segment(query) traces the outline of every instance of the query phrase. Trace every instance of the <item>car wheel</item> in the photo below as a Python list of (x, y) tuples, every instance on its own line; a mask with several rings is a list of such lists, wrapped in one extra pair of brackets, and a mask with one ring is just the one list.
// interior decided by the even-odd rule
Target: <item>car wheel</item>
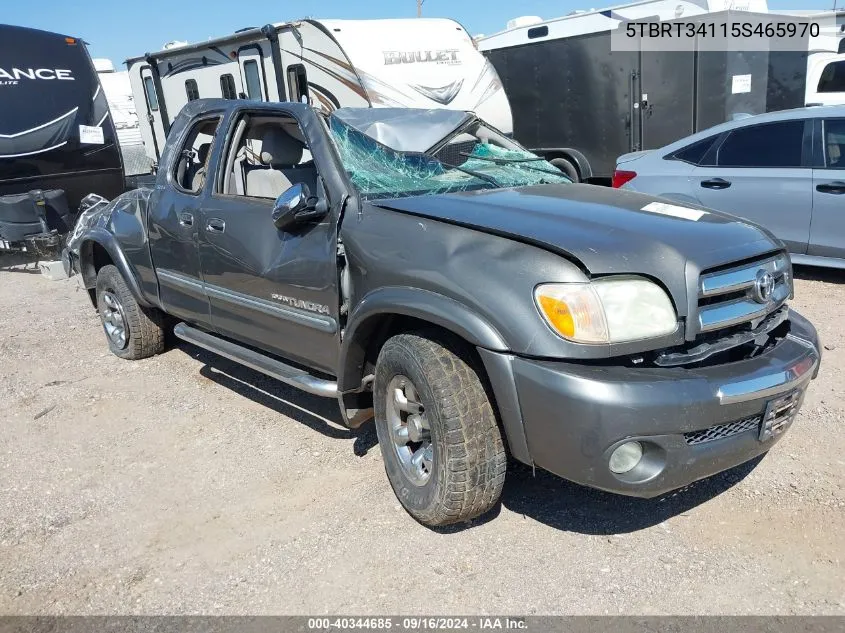
[(135, 360), (149, 357), (164, 351), (164, 339), (163, 314), (156, 310), (144, 308), (138, 304), (117, 268), (112, 265), (106, 265), (99, 270), (96, 281), (96, 299), (102, 325), (111, 351), (121, 358)]
[(571, 180), (576, 183), (580, 182), (580, 177), (577, 169), (572, 162), (565, 158), (554, 158), (549, 161), (549, 163), (561, 171)]
[(468, 361), (469, 355), (461, 342), (423, 334), (402, 334), (390, 338), (382, 348), (377, 361), (374, 388), (374, 399), (377, 434), (388, 478), (400, 502), (415, 519), (430, 527), (470, 520), (490, 510), (499, 499), (504, 483), (507, 461), (503, 440), (492, 406), (479, 376)]

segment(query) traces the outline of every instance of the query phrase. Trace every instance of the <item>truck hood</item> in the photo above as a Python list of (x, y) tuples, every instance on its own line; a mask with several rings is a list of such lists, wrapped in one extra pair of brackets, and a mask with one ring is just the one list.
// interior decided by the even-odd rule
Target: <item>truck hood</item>
[(638, 193), (590, 185), (563, 184), (421, 196), (374, 201), (379, 207), (455, 224), (529, 243), (560, 254), (579, 265), (589, 277), (616, 274), (640, 274), (660, 280), (673, 295), (680, 313), (685, 313), (687, 288), (696, 284), (699, 271), (782, 249), (782, 244), (764, 229), (737, 218), (692, 205), (682, 206), (670, 201)]

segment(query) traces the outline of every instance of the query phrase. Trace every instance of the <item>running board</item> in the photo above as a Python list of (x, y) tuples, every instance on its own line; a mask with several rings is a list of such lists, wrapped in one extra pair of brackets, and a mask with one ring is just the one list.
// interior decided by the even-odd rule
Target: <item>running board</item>
[(179, 323), (174, 328), (174, 334), (180, 339), (255, 370), (296, 388), (315, 395), (334, 398), (338, 396), (337, 383), (332, 381), (318, 378), (301, 369), (290, 366), (253, 350), (192, 327), (184, 323)]

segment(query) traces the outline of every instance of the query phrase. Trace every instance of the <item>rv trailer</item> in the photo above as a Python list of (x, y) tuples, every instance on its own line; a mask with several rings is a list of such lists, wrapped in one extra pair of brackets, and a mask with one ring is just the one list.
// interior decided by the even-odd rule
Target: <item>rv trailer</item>
[(0, 250), (26, 249), (25, 243), (38, 235), (55, 247), (56, 237), (66, 233), (82, 198), (92, 191), (107, 197), (114, 197), (124, 191), (124, 177), (116, 134), (107, 102), (85, 44), (81, 39), (39, 30), (0, 24)]
[(478, 40), (479, 49), (492, 61), (505, 88), (513, 113), (515, 138), (578, 180), (609, 184), (618, 155), (663, 146), (695, 132), (736, 117), (805, 106), (809, 50), (817, 42), (803, 41), (801, 51), (611, 51), (612, 34), (629, 20), (704, 21), (731, 17), (734, 22), (752, 14), (768, 13), (766, 0), (648, 0), (613, 8), (580, 12), (547, 21), (533, 19), (512, 21), (507, 30)]
[(0, 195), (21, 193), (36, 188), (65, 190), (69, 205), (75, 207), (84, 196), (93, 191), (112, 198), (123, 191), (123, 175), (116, 137), (107, 102), (85, 44), (81, 39), (23, 27), (0, 25), (0, 168)]
[(129, 181), (132, 176), (150, 173), (150, 162), (145, 152), (135, 105), (127, 70), (116, 71), (113, 63), (108, 59), (93, 59), (98, 74), (101, 86), (106, 97), (118, 138), (125, 174)]
[(505, 133), (513, 132), (509, 103), (495, 69), (477, 49), (471, 37), (458, 22), (444, 19), (338, 20), (304, 20), (236, 31), (231, 35), (195, 44), (175, 43), (162, 51), (127, 60), (146, 152), (153, 162), (159, 159), (170, 125), (186, 103), (199, 98), (212, 97), (266, 101), (303, 101), (329, 112), (342, 107), (393, 107), (444, 108), (474, 111)]

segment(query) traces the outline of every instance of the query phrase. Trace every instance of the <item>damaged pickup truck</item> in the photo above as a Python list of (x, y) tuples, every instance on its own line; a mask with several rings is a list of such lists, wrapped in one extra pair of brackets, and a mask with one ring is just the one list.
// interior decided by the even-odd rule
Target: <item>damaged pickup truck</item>
[(79, 273), (100, 316), (111, 352), (135, 360), (164, 351), (166, 324), (182, 339), (313, 394), (337, 399), (344, 423), (354, 428), (374, 418), (387, 475), (402, 505), (420, 522), (433, 526), (471, 519), (493, 507), (502, 492), (508, 456), (581, 484), (626, 495), (653, 497), (740, 464), (770, 450), (795, 418), (822, 357), (815, 328), (786, 304), (793, 293), (792, 266), (783, 245), (766, 230), (733, 217), (633, 193), (570, 183), (558, 170), (469, 113), (442, 110), (342, 109), (326, 115), (299, 103), (199, 100), (186, 105), (171, 129), (154, 189), (134, 191), (90, 207), (81, 218), (65, 253), (67, 267)]

